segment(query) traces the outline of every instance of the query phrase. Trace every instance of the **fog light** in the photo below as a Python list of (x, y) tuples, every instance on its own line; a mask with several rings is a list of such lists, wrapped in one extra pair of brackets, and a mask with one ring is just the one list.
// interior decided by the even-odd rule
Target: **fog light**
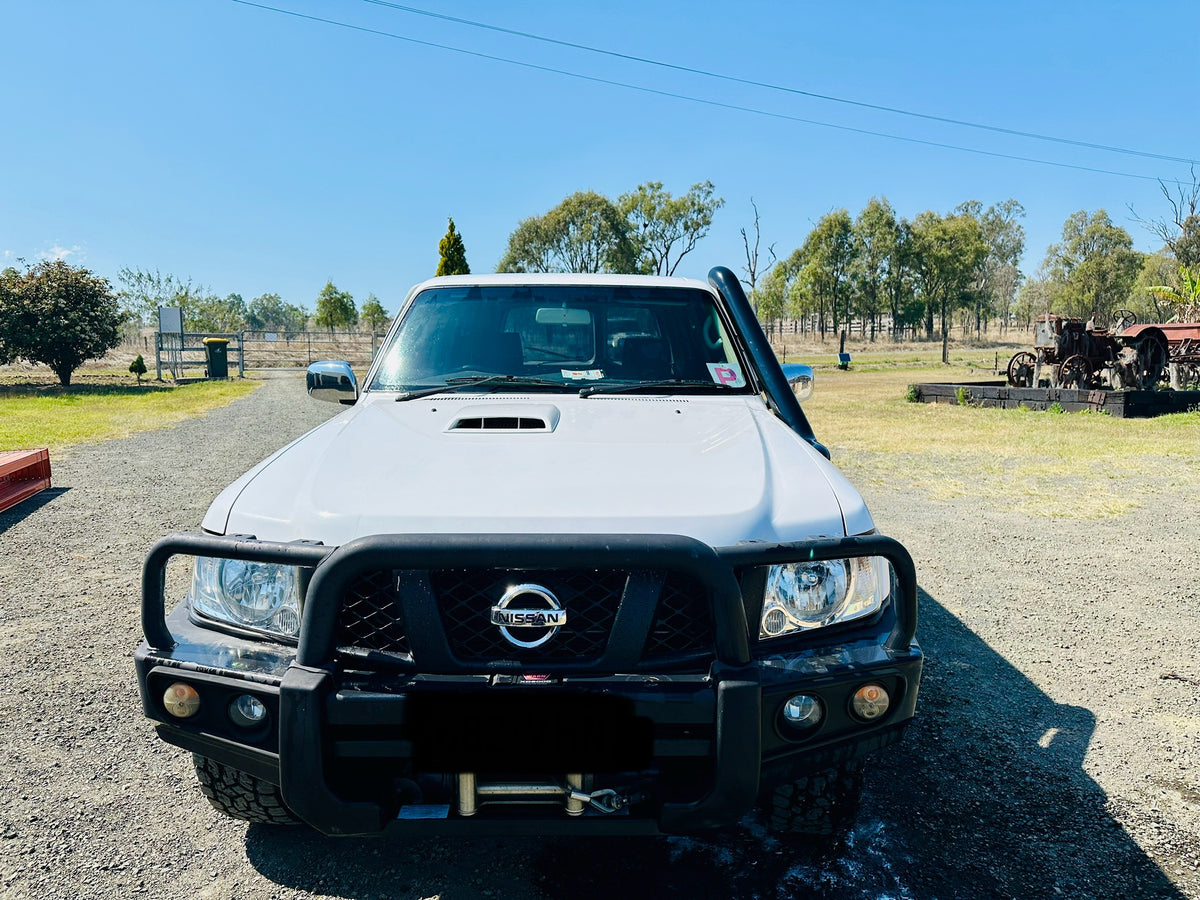
[(863, 686), (856, 691), (852, 699), (852, 712), (863, 721), (872, 721), (879, 718), (889, 710), (890, 698), (885, 688), (877, 684), (869, 684)]
[(197, 713), (200, 707), (200, 698), (195, 689), (188, 684), (177, 682), (168, 687), (163, 696), (163, 705), (170, 714), (179, 718), (185, 718), (190, 717)]
[(229, 709), (229, 715), (234, 724), (244, 728), (252, 728), (261, 725), (267, 717), (267, 710), (264, 704), (253, 695), (243, 694), (231, 702)]
[(782, 710), (783, 719), (792, 728), (798, 730), (809, 730), (816, 727), (821, 721), (823, 717), (823, 712), (820, 702), (815, 698), (801, 693), (792, 697), (787, 701)]

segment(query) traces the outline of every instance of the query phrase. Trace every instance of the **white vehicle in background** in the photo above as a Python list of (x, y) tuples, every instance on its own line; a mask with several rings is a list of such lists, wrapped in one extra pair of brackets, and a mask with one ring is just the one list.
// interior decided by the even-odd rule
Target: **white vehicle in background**
[[(309, 392), (351, 407), (259, 464), (216, 497), (197, 534), (164, 537), (147, 557), (137, 665), (144, 707), (165, 740), (193, 752), (203, 792), (225, 814), (258, 822), (304, 822), (326, 833), (680, 833), (731, 825), (758, 804), (780, 832), (829, 836), (848, 823), (858, 802), (863, 757), (899, 738), (914, 709), (923, 656), (915, 642), (916, 584), (911, 559), (899, 544), (878, 534), (860, 495), (829, 462), (798, 402), (813, 389), (810, 368), (779, 367), (733, 273), (716, 267), (707, 281), (633, 276), (494, 275), (435, 278), (412, 289), (360, 389), (350, 365), (328, 361), (309, 367)], [(165, 562), (179, 554), (195, 557), (191, 591), (168, 617), (163, 596)]]

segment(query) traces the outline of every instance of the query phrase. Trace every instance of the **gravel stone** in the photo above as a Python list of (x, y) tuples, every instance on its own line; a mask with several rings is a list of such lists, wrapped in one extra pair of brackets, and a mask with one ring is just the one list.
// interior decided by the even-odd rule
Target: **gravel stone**
[[(957, 898), (1200, 898), (1200, 581), (1196, 573), (1200, 509), (1152, 472), (1144, 473), (1146, 503), (1108, 521), (1034, 520), (964, 498), (946, 502), (874, 486), (865, 493), (882, 531), (903, 541), (916, 559), (922, 589), (920, 639), (928, 657), (916, 719), (901, 744), (874, 757), (857, 826), (832, 853), (779, 841), (753, 815), (724, 835), (682, 838), (330, 839), (306, 830), (244, 824), (218, 816), (198, 790), (189, 754), (160, 742), (141, 713), (131, 655), (140, 638), (139, 579), (144, 552), (164, 533), (194, 530), (218, 491), (263, 457), (339, 410), (307, 399), (298, 374), (274, 372), (247, 398), (175, 427), (72, 450), (52, 460), (54, 488), (0, 516), (0, 898), (163, 898), (566, 897)], [(866, 486), (870, 460), (857, 459), (847, 475)], [(171, 572), (173, 596), (182, 591), (182, 571)]]

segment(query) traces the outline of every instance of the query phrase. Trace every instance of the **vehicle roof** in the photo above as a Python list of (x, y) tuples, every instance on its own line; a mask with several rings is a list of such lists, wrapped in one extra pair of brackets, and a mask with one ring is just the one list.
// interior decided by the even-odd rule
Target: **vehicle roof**
[(696, 279), (677, 277), (610, 274), (554, 273), (490, 273), (434, 277), (418, 284), (412, 289), (414, 293), (428, 288), (456, 286), (554, 285), (559, 286), (581, 285), (639, 287), (665, 287), (701, 289), (713, 293), (709, 283)]

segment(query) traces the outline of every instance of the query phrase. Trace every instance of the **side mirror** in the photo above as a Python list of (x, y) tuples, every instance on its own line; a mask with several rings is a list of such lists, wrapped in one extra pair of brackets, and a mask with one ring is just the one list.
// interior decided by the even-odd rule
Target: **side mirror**
[(810, 366), (802, 364), (783, 364), (782, 369), (785, 377), (794, 394), (799, 402), (803, 402), (809, 399), (812, 395), (814, 387), (814, 373)]
[(318, 400), (353, 405), (357, 400), (359, 392), (356, 378), (349, 364), (344, 361), (319, 361), (308, 366), (306, 377), (307, 391), (310, 397)]

